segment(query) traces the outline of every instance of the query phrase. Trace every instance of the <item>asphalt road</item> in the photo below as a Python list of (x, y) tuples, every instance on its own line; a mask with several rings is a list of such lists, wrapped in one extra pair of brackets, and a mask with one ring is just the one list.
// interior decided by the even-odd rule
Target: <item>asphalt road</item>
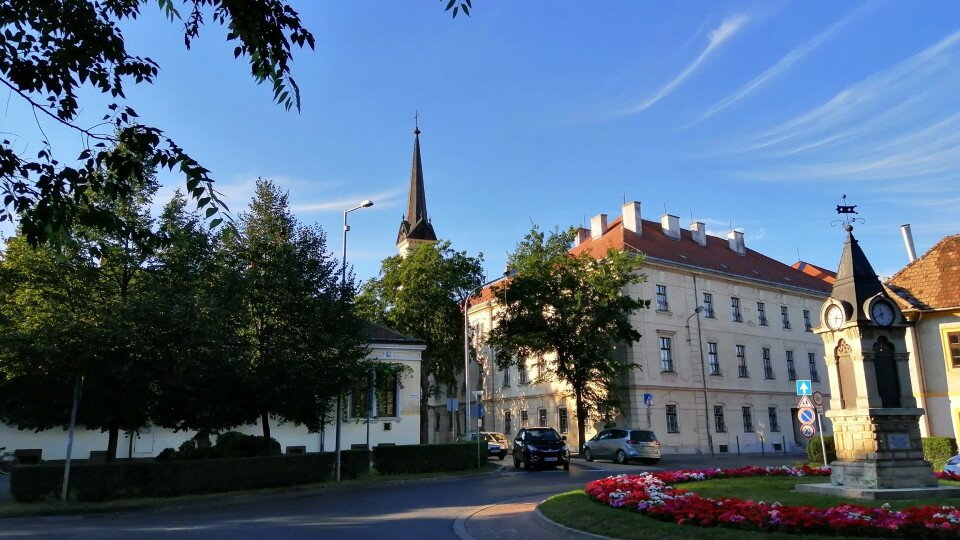
[[(520, 501), (538, 501), (556, 493), (582, 488), (586, 482), (612, 474), (676, 468), (733, 467), (747, 464), (768, 465), (797, 462), (804, 456), (728, 456), (712, 460), (707, 456), (666, 456), (659, 467), (575, 461), (570, 471), (518, 471), (510, 467), (497, 474), (427, 483), (389, 486), (375, 485), (327, 491), (294, 498), (260, 500), (210, 506), (191, 506), (121, 514), (27, 518), (0, 520), (0, 538), (131, 538), (144, 539), (161, 538), (248, 539), (327, 538), (411, 540), (458, 538), (454, 524), (460, 519), (461, 535), (470, 518), (483, 510)], [(491, 538), (505, 538), (502, 530), (489, 532)], [(529, 515), (518, 514), (509, 519), (529, 520)], [(509, 521), (499, 521), (499, 527), (509, 527)], [(550, 537), (545, 534), (533, 537)]]

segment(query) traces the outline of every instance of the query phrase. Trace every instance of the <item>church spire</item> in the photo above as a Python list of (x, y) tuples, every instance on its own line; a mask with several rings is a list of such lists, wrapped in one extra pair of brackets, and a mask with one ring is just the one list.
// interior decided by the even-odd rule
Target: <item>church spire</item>
[(844, 227), (847, 233), (847, 239), (842, 254), (831, 297), (848, 302), (854, 309), (852, 320), (868, 320), (868, 314), (863, 312), (863, 307), (867, 300), (877, 295), (887, 296), (876, 273), (859, 244), (852, 234), (853, 226), (846, 223)]
[(402, 253), (408, 251), (412, 242), (436, 242), (437, 238), (427, 213), (419, 137), (420, 133), (418, 122), (414, 132), (415, 138), (413, 156), (410, 178), (407, 212), (401, 222), (397, 240), (397, 245)]

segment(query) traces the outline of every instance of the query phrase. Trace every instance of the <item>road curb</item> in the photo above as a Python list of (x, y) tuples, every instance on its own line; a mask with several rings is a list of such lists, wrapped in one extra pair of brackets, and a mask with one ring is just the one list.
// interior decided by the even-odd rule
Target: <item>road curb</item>
[(555, 529), (559, 533), (567, 537), (574, 538), (586, 538), (600, 540), (614, 540), (610, 537), (604, 536), (586, 532), (563, 525), (548, 518), (540, 510), (541, 501), (535, 508), (534, 513), (535, 517), (548, 526)]

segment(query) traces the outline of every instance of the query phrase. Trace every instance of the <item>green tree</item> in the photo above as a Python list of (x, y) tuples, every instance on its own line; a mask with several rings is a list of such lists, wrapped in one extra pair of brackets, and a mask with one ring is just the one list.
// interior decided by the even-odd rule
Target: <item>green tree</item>
[(163, 368), (156, 383), (156, 398), (150, 414), (152, 424), (178, 430), (219, 431), (245, 423), (243, 398), (238, 394), (249, 359), (249, 342), (242, 334), (245, 318), (242, 301), (241, 276), (228, 264), (217, 238), (213, 237), (198, 214), (188, 210), (185, 196), (178, 192), (164, 208), (158, 220), (158, 234), (164, 241), (151, 260), (148, 288), (142, 299), (149, 304), (148, 323), (153, 330), (142, 343), (143, 354), (156, 360)]
[(367, 350), (360, 319), (353, 313), (353, 281), (340, 286), (340, 266), (327, 250), (325, 233), (320, 228), (299, 225), (289, 209), (287, 194), (280, 192), (270, 181), (258, 180), (249, 211), (240, 217), (239, 234), (227, 239), (225, 249), (233, 267), (241, 274), (242, 299), (247, 322), (244, 334), (250, 342), (250, 358), (243, 397), (250, 421), (260, 418), (266, 441), (270, 438), (269, 417), (305, 425), (312, 431), (319, 431), (333, 399), (363, 377), (368, 366), (365, 358)]
[[(140, 170), (130, 182), (135, 191), (122, 198), (92, 196), (81, 211), (85, 215), (114, 215), (126, 225), (121, 228), (76, 227), (71, 236), (61, 236), (48, 246), (28, 247), (20, 237), (12, 240), (2, 266), (0, 310), (4, 311), (0, 340), (5, 391), (4, 418), (24, 428), (43, 429), (67, 423), (70, 409), (70, 385), (79, 377), (85, 378), (83, 398), (77, 421), (88, 428), (108, 431), (108, 457), (114, 458), (120, 431), (134, 431), (148, 424), (159, 364), (147, 354), (145, 343), (154, 331), (149, 322), (152, 307), (145, 297), (152, 233), (148, 206), (157, 186), (148, 170)], [(143, 166), (143, 156), (131, 156), (127, 147), (112, 148), (111, 155), (124, 155)], [(99, 171), (98, 177), (116, 177), (117, 171)]]
[(628, 286), (644, 281), (645, 277), (641, 272), (643, 257), (610, 249), (603, 258), (597, 259), (588, 254), (570, 254), (574, 231), (564, 232), (557, 230), (547, 235), (534, 226), (507, 259), (515, 275), (494, 287), (494, 295), (504, 308), (496, 317), (496, 323), (489, 336), (489, 343), (497, 352), (497, 362), (502, 367), (525, 361), (529, 357), (547, 357), (549, 370), (557, 379), (570, 385), (576, 404), (577, 426), (581, 450), (585, 435), (586, 419), (602, 405), (609, 403), (617, 380), (631, 365), (614, 356), (614, 343), (631, 344), (641, 338), (630, 322), (630, 315), (650, 304), (626, 294)]
[[(0, 0), (0, 29), (3, 33), (3, 45), (0, 49), (0, 82), (32, 107), (37, 115), (60, 123), (76, 131), (87, 145), (72, 166), (54, 157), (54, 150), (46, 139), (36, 159), (20, 156), (8, 139), (0, 142), (0, 222), (19, 216), (21, 233), (33, 243), (63, 232), (75, 225), (124, 228), (114, 216), (82, 211), (93, 194), (120, 200), (133, 194), (144, 179), (131, 174), (143, 170), (134, 156), (149, 156), (149, 171), (158, 167), (177, 168), (185, 175), (187, 194), (206, 210), (207, 219), (226, 207), (219, 201), (208, 171), (158, 128), (138, 124), (138, 114), (124, 102), (128, 84), (152, 83), (159, 73), (159, 65), (148, 57), (135, 56), (127, 50), (120, 24), (141, 16), (141, 8), (148, 0)], [(183, 20), (185, 45), (189, 48), (208, 18), (227, 28), (226, 40), (236, 43), (234, 57), (247, 56), (254, 81), (271, 85), (275, 100), (288, 109), (300, 106), (299, 89), (290, 72), (293, 45), (314, 47), (314, 36), (301, 26), (299, 15), (282, 0), (181, 0), (184, 18), (173, 0), (157, 0), (160, 9), (170, 21)], [(82, 88), (91, 88), (116, 100), (105, 108), (104, 123), (116, 133), (79, 125), (80, 95)], [(122, 144), (133, 150), (133, 154), (115, 154), (109, 149)], [(112, 177), (97, 174), (102, 168), (118, 172)]]
[(358, 308), (365, 317), (427, 343), (422, 362), (420, 386), (421, 443), (428, 443), (428, 402), (430, 397), (437, 395), (442, 387), (456, 383), (456, 376), (463, 368), (463, 323), (462, 302), (466, 295), (482, 283), (482, 254), (472, 258), (464, 252), (454, 251), (448, 241), (435, 244), (418, 243), (407, 256), (394, 256), (384, 260), (378, 278), (366, 282), (358, 299)]

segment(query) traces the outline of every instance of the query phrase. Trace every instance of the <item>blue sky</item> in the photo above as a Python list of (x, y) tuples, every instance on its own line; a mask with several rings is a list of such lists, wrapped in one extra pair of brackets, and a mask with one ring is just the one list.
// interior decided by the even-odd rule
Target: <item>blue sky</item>
[[(641, 201), (643, 218), (657, 220), (666, 211), (679, 216), (685, 229), (691, 216), (722, 237), (732, 226), (745, 231), (747, 246), (789, 264), (799, 258), (835, 270), (844, 239), (833, 210), (844, 193), (866, 221), (854, 231), (879, 274), (889, 276), (907, 262), (898, 226), (910, 222), (920, 254), (945, 235), (960, 233), (960, 3), (954, 2), (497, 2), (475, 0), (473, 16), (451, 19), (438, 2), (291, 2), (318, 39), (316, 51), (295, 51), (294, 74), (302, 90), (302, 112), (287, 112), (272, 103), (269, 87), (254, 85), (244, 61), (234, 61), (222, 28), (208, 25), (190, 51), (184, 50), (179, 25), (168, 23), (150, 2), (139, 20), (123, 26), (131, 53), (153, 57), (162, 67), (157, 83), (129, 89), (128, 98), (146, 122), (161, 127), (211, 171), (235, 214), (244, 210), (257, 176), (271, 179), (290, 191), (292, 204), (302, 222), (318, 223), (328, 232), (330, 251), (339, 255), (342, 211), (369, 197), (376, 206), (350, 214), (349, 258), (361, 280), (376, 276), (381, 259), (392, 255), (409, 179), (414, 111), (419, 111), (428, 209), (438, 235), (472, 254), (483, 252), (489, 277), (501, 273), (507, 254), (534, 222), (544, 228), (585, 224), (598, 212), (618, 217), (623, 199)], [(5, 97), (1, 131), (28, 155), (39, 151), (37, 121), (16, 97)], [(62, 161), (76, 153), (76, 135), (40, 120)], [(102, 114), (103, 98), (89, 94), (81, 125), (94, 125)], [(161, 200), (183, 181), (164, 172)]]

